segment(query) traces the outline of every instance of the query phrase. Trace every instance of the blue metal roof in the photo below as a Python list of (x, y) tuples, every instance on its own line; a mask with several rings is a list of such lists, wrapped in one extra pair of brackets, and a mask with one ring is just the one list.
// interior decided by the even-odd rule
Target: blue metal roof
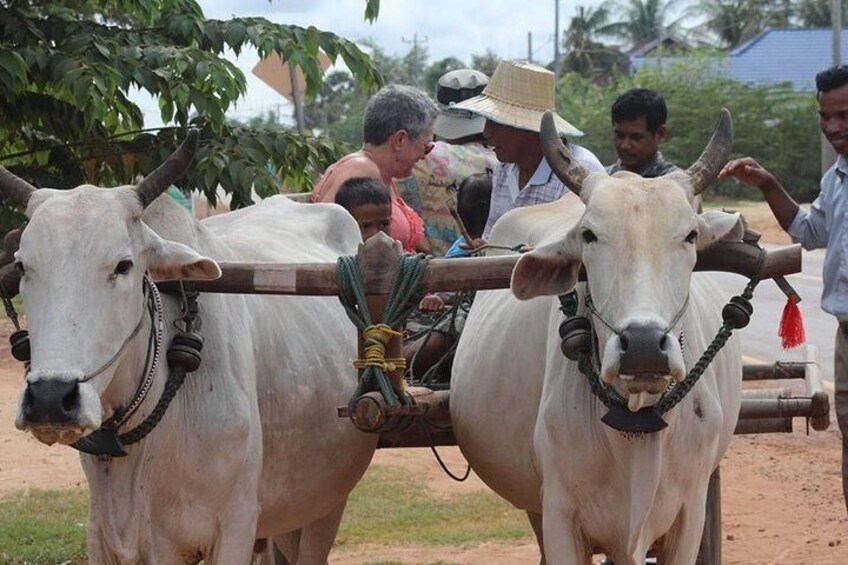
[[(762, 84), (792, 83), (793, 89), (800, 91), (815, 91), (815, 74), (832, 65), (832, 33), (831, 29), (768, 29), (746, 43), (731, 51), (721, 62), (714, 62), (721, 73), (743, 82)], [(661, 60), (656, 57), (637, 57), (631, 57), (632, 68), (636, 69), (646, 65), (667, 64), (680, 59), (676, 57), (666, 57)], [(841, 57), (843, 62), (848, 62), (848, 30), (843, 29), (841, 33)]]

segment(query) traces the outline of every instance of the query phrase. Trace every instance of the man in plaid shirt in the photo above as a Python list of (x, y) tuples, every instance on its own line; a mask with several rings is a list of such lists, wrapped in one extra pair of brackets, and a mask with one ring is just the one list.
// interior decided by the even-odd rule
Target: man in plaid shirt
[[(547, 110), (555, 112), (555, 78), (551, 71), (529, 63), (518, 61), (501, 61), (482, 94), (453, 105), (452, 108), (470, 111), (486, 118), (484, 133), (488, 144), (494, 151), (499, 163), (494, 172), (490, 211), (482, 239), (487, 239), (495, 222), (508, 211), (514, 208), (550, 202), (562, 197), (567, 189), (556, 176), (543, 156), (539, 135), (542, 117)], [(570, 144), (572, 153), (578, 162), (591, 171), (604, 172), (603, 166), (591, 152), (580, 146)], [(553, 120), (561, 136), (583, 136), (582, 132), (556, 114)], [(476, 240), (471, 247), (477, 247), (484, 242)]]
[[(500, 162), (494, 171), (492, 197), (489, 214), (482, 238), (487, 240), (493, 226), (500, 217), (511, 209), (550, 202), (561, 198), (568, 190), (554, 173), (541, 152), (539, 136), (538, 132), (530, 132), (487, 122), (486, 131), (491, 144), (493, 138), (498, 138), (501, 145), (495, 145), (495, 152)], [(576, 161), (591, 171), (604, 171), (603, 165), (589, 150), (574, 144), (569, 144)], [(498, 129), (496, 135), (488, 132)], [(527, 172), (532, 173), (527, 179)]]

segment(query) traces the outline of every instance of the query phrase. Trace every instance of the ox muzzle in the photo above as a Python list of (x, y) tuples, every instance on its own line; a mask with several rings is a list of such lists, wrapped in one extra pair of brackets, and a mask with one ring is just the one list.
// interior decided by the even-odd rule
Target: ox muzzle
[(98, 395), (90, 384), (80, 382), (74, 375), (41, 377), (31, 375), (20, 398), (19, 409), (15, 424), (18, 429), (31, 431), (38, 440), (48, 444), (56, 443), (69, 444), (100, 427), (100, 405)]
[(672, 320), (664, 328), (653, 322), (632, 321), (622, 328), (618, 328), (608, 320), (595, 308), (590, 295), (586, 294), (586, 306), (594, 317), (605, 325), (613, 333), (606, 345), (601, 365), (601, 378), (610, 386), (618, 379), (618, 388), (628, 402), (631, 411), (638, 411), (646, 400), (646, 396), (662, 394), (666, 390), (673, 379), (679, 381), (684, 380), (686, 372), (682, 354), (682, 344), (672, 337), (670, 333), (678, 324), (690, 304), (688, 296)]
[(23, 393), (21, 408), (23, 422), (28, 426), (39, 426), (43, 425), (58, 426), (68, 426), (75, 423), (80, 411), (80, 400), (79, 383), (53, 379), (51, 380), (41, 380), (29, 383)]
[[(667, 330), (653, 324), (631, 323), (613, 335), (607, 345), (602, 364), (602, 379), (608, 384), (612, 384), (617, 380), (617, 387), (622, 394), (644, 398), (643, 394), (654, 395), (661, 394), (666, 389), (673, 379), (679, 381), (685, 376), (682, 355), (678, 341), (672, 338)], [(636, 402), (636, 398), (631, 398), (631, 402)]]
[(668, 352), (669, 338), (666, 330), (654, 325), (630, 324), (619, 333), (619, 346), (621, 353), (619, 359), (619, 373), (634, 376), (664, 376), (669, 374), (670, 370)]

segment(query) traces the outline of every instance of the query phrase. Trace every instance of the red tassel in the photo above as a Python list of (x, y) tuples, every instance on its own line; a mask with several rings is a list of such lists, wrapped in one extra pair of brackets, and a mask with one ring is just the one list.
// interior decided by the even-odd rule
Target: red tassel
[(806, 341), (805, 331), (802, 316), (800, 310), (794, 297), (789, 297), (783, 311), (778, 333), (782, 341), (782, 348), (787, 349), (794, 348)]

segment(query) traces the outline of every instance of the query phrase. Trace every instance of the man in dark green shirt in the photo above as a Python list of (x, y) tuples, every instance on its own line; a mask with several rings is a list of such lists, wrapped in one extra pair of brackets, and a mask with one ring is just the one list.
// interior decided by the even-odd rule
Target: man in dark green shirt
[(613, 128), (613, 140), (618, 160), (606, 169), (609, 174), (624, 170), (632, 172), (646, 178), (654, 178), (677, 170), (676, 166), (664, 160), (658, 148), (665, 141), (667, 133), (666, 121), (667, 117), (667, 109), (665, 101), (661, 94), (653, 90), (645, 89), (632, 89), (619, 96), (615, 101), (611, 110), (611, 116)]

